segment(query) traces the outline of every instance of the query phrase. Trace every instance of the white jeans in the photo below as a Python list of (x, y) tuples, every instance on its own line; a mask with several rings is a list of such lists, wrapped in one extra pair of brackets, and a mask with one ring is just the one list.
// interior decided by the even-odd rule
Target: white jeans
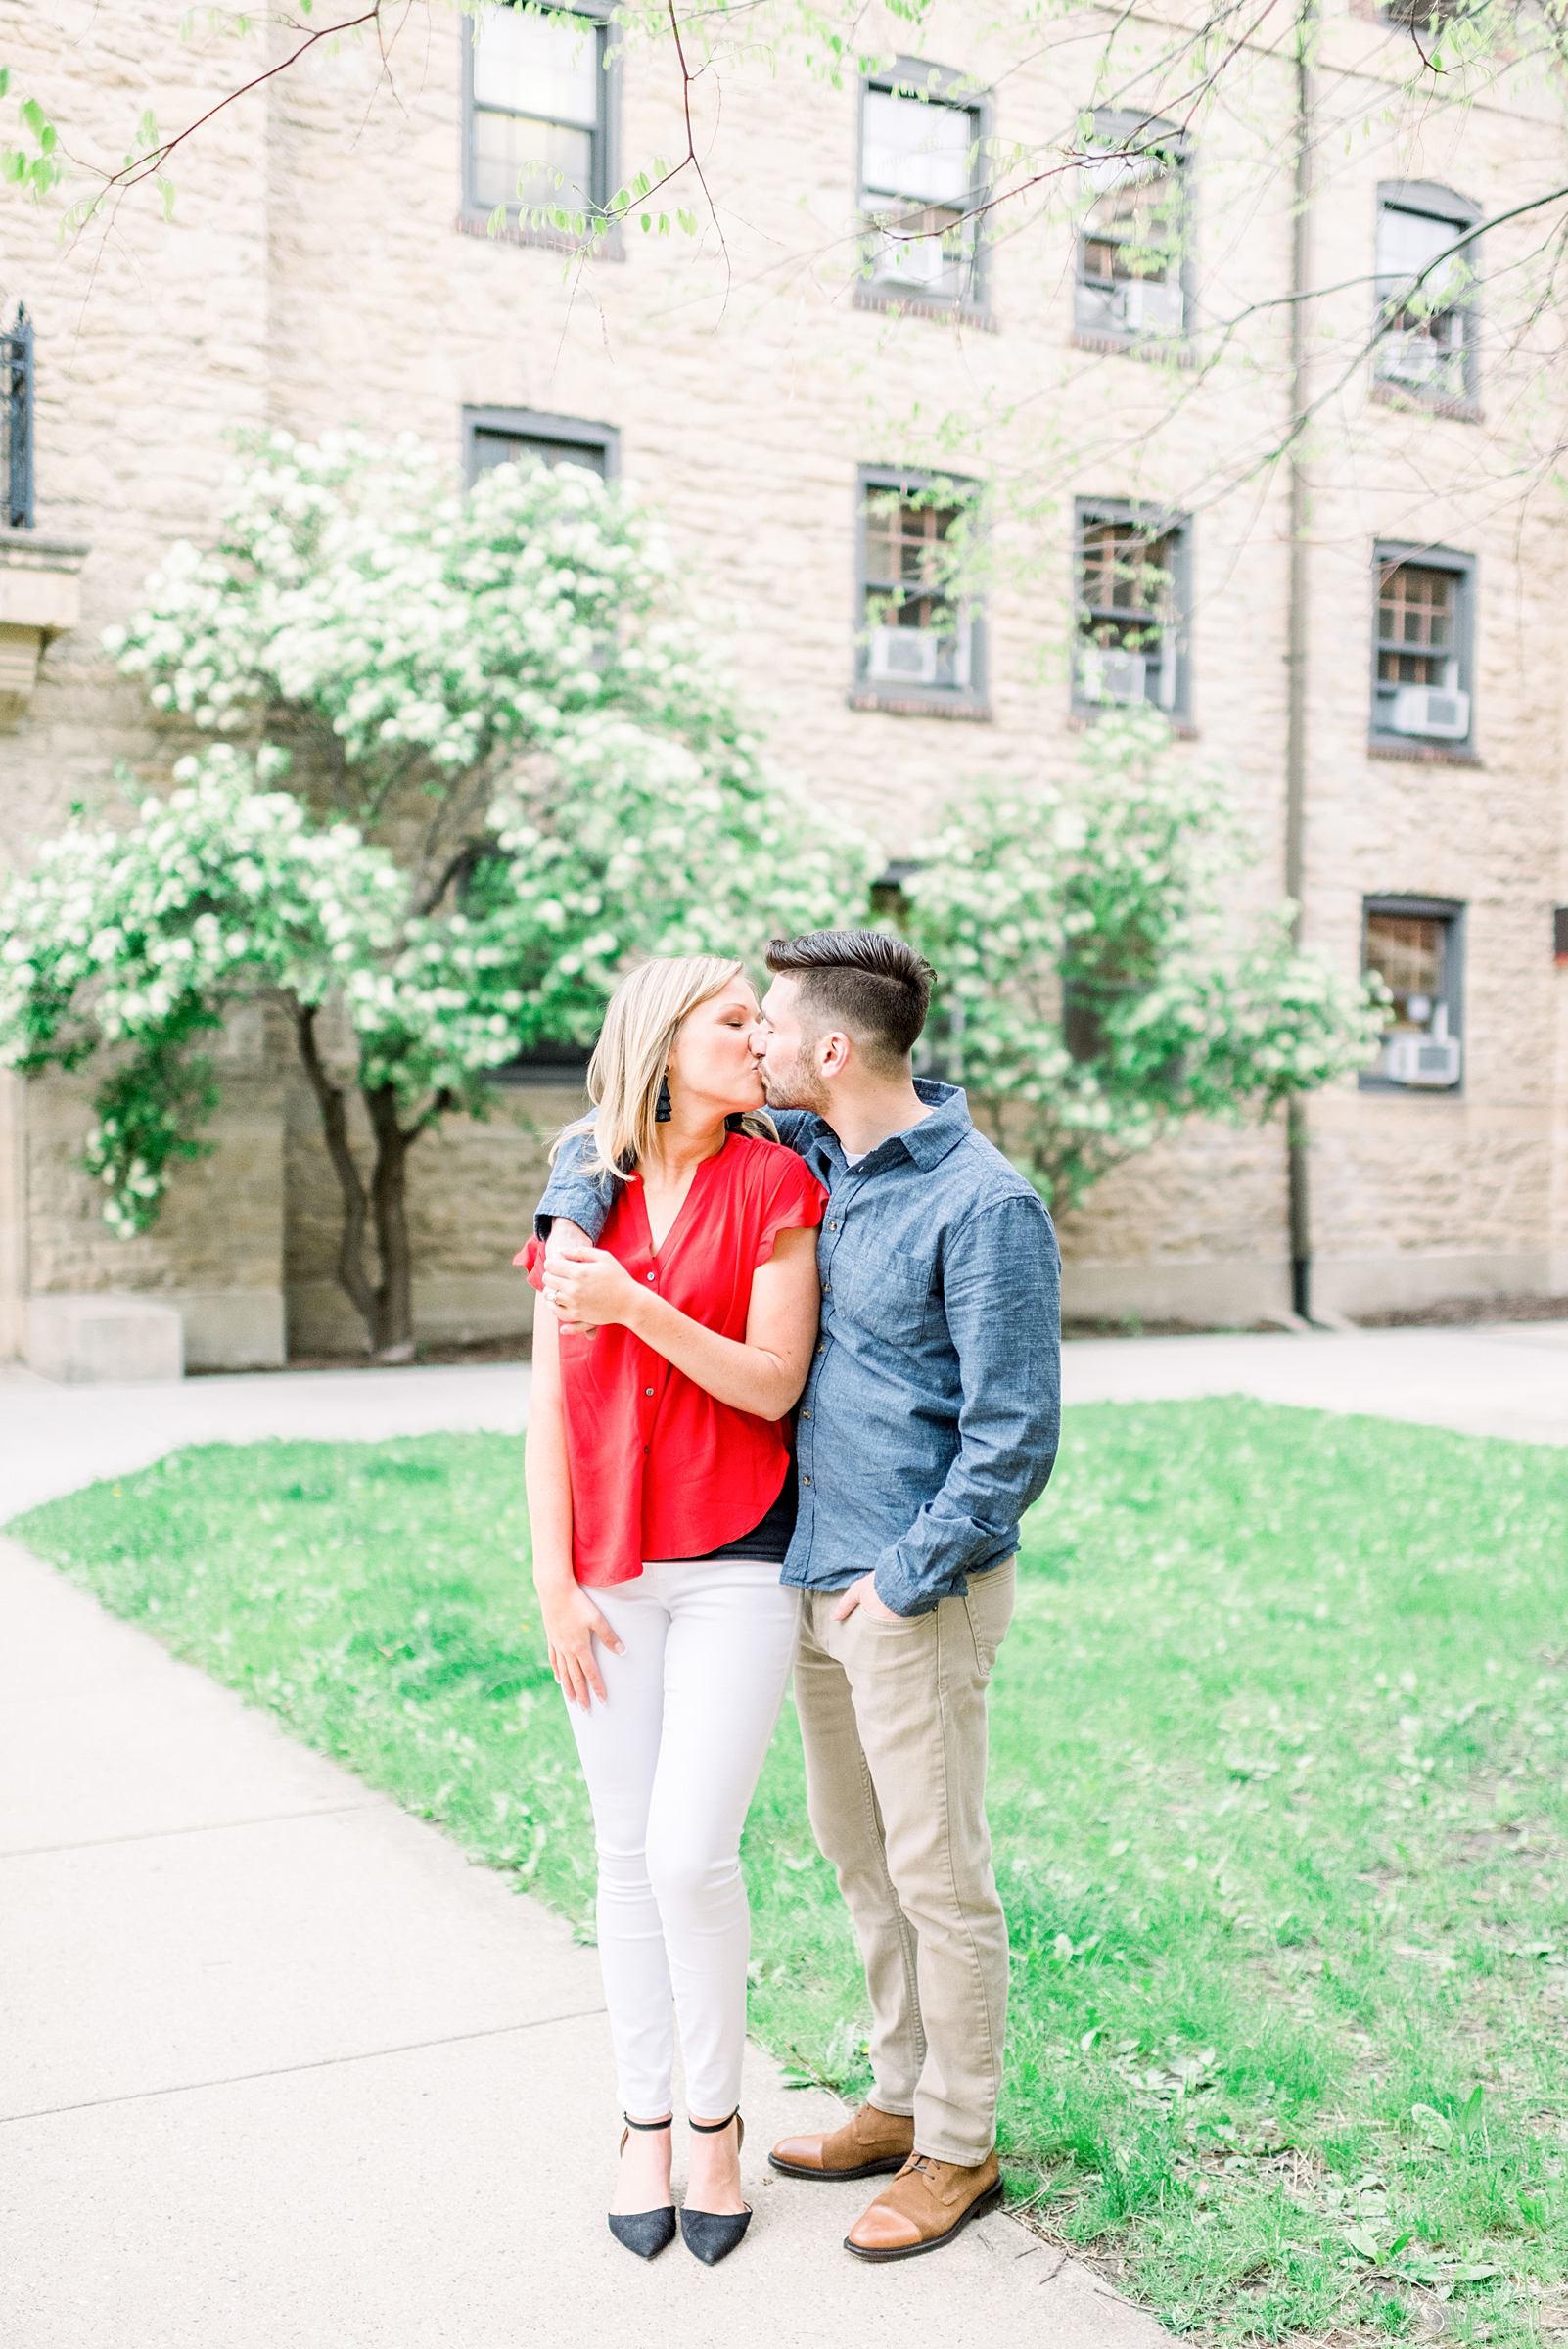
[(623, 2105), (635, 2118), (659, 2118), (672, 2108), (673, 2019), (678, 2017), (689, 2109), (699, 2117), (718, 2119), (738, 2105), (745, 2036), (750, 1915), (739, 1861), (740, 1836), (792, 1667), (800, 1617), (799, 1593), (781, 1587), (776, 1562), (727, 1559), (646, 1563), (639, 1579), (590, 1592), (625, 1646), (620, 1657), (597, 1649), (609, 1702), (569, 1707), (596, 1824), (599, 1949)]

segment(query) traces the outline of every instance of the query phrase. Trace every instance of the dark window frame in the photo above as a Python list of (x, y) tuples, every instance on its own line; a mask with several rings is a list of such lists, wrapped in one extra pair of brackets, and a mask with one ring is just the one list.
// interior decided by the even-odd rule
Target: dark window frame
[[(621, 185), (622, 57), (611, 11), (588, 1), (550, 12), (579, 17), (593, 26), (599, 90), (591, 194), (592, 207), (603, 210)], [(479, 203), (474, 187), (474, 48), (484, 20), (464, 15), (458, 19), (462, 60), (461, 200), (459, 225), (472, 232), (485, 233), (493, 208)], [(514, 198), (507, 202), (504, 241), (617, 259), (625, 257), (618, 229), (582, 237), (548, 226), (534, 226), (520, 217), (523, 207)]]
[(492, 1066), (484, 1073), (487, 1082), (509, 1089), (550, 1088), (584, 1094), (591, 1048), (541, 1042), (526, 1049), (511, 1061)]
[[(1367, 953), (1370, 918), (1376, 915), (1442, 922), (1447, 928), (1444, 951), (1444, 983), (1441, 1000), (1449, 1012), (1448, 1034), (1464, 1045), (1465, 919), (1468, 908), (1464, 900), (1396, 893), (1365, 896), (1362, 899), (1360, 968), (1363, 977), (1368, 970)], [(1357, 1079), (1360, 1092), (1446, 1099), (1460, 1096), (1465, 1089), (1469, 1057), (1467, 1048), (1462, 1051), (1458, 1081), (1447, 1086), (1416, 1086), (1396, 1081), (1374, 1071), (1361, 1071)]]
[(1196, 301), (1196, 179), (1194, 140), (1172, 123), (1129, 110), (1100, 110), (1095, 113), (1093, 138), (1124, 145), (1137, 136), (1169, 148), (1179, 168), (1183, 226), (1179, 279), (1182, 295), (1182, 326), (1176, 334), (1155, 335), (1082, 318), (1080, 293), (1089, 290), (1084, 272), (1085, 230), (1082, 222), (1076, 227), (1073, 275), (1073, 341), (1079, 347), (1158, 357), (1162, 352), (1180, 358), (1189, 355)]
[[(1145, 708), (1163, 712), (1173, 726), (1185, 732), (1193, 727), (1192, 588), (1194, 519), (1189, 514), (1144, 501), (1110, 498), (1075, 498), (1070, 593), (1072, 620), (1070, 678), (1070, 706), (1073, 717), (1089, 722), (1118, 708)], [(1095, 524), (1134, 524), (1151, 539), (1174, 532), (1177, 542), (1172, 573), (1176, 669), (1175, 693), (1170, 707), (1146, 699), (1140, 704), (1113, 704), (1090, 699), (1081, 689), (1078, 650), (1084, 634), (1082, 592), (1085, 530)]]
[(988, 629), (983, 598), (963, 598), (970, 633), (969, 684), (962, 687), (873, 679), (868, 674), (869, 648), (865, 641), (865, 600), (869, 589), (866, 524), (868, 491), (890, 490), (902, 494), (926, 491), (941, 484), (950, 484), (960, 501), (971, 498), (984, 528), (984, 485), (979, 480), (932, 469), (863, 465), (857, 467), (854, 496), (854, 550), (853, 668), (848, 704), (853, 710), (987, 721), (991, 719)]
[(515, 408), (464, 406), (461, 418), (463, 471), (466, 484), (471, 487), (482, 469), (474, 462), (479, 436), (489, 433), (558, 443), (563, 449), (597, 447), (604, 457), (603, 478), (612, 482), (620, 473), (620, 427), (557, 414)]
[(1436, 23), (1450, 20), (1457, 13), (1456, 0), (1386, 0), (1374, 11), (1378, 21), (1392, 27), (1412, 32), (1430, 32)]
[[(1463, 258), (1473, 277), (1463, 302), (1452, 313), (1463, 321), (1462, 393), (1430, 389), (1381, 370), (1378, 358), (1394, 329), (1379, 333), (1370, 356), (1373, 392), (1381, 404), (1402, 403), (1467, 422), (1480, 420), (1481, 241), (1478, 237), (1466, 246)], [(1377, 184), (1374, 217), (1374, 326), (1381, 320), (1396, 281), (1377, 273), (1377, 241), (1385, 211), (1402, 211), (1453, 226), (1456, 235), (1474, 227), (1485, 215), (1483, 206), (1439, 182), (1388, 179)]]
[[(1416, 762), (1445, 759), (1463, 763), (1476, 763), (1476, 696), (1474, 684), (1474, 641), (1479, 571), (1479, 556), (1445, 547), (1380, 540), (1374, 546), (1371, 576), (1369, 748), (1384, 756), (1405, 756)], [(1457, 674), (1455, 689), (1469, 695), (1468, 732), (1462, 739), (1403, 734), (1378, 723), (1381, 696), (1377, 665), (1383, 646), (1378, 635), (1381, 583), (1387, 570), (1406, 565), (1449, 573), (1459, 580), (1454, 640)]]
[[(988, 159), (994, 121), (993, 92), (976, 87), (971, 77), (955, 69), (900, 55), (888, 73), (873, 73), (860, 79), (856, 104), (855, 195), (857, 238), (866, 236), (868, 216), (865, 207), (865, 99), (870, 92), (939, 102), (968, 112), (978, 122), (971, 143), (971, 181), (965, 200), (966, 209), (984, 202), (989, 185)], [(990, 274), (982, 216), (973, 222), (973, 245), (967, 293), (955, 296), (867, 275), (859, 264), (853, 295), (853, 306), (943, 319), (955, 317), (993, 327), (994, 319), (989, 303)]]

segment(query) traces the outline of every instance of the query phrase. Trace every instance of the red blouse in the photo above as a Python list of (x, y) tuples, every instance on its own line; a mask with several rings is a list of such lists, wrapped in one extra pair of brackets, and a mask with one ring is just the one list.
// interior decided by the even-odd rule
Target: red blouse
[[(560, 1334), (560, 1359), (574, 1523), (574, 1565), (579, 1584), (603, 1587), (638, 1578), (645, 1560), (700, 1557), (747, 1534), (765, 1514), (783, 1488), (789, 1461), (789, 1423), (767, 1421), (718, 1402), (623, 1325), (609, 1325), (590, 1336)], [(755, 1268), (768, 1259), (780, 1230), (819, 1225), (827, 1194), (793, 1150), (737, 1132), (700, 1166), (663, 1247), (654, 1251), (641, 1181), (634, 1175), (623, 1183), (597, 1245), (682, 1313), (727, 1338), (744, 1341)], [(543, 1288), (543, 1246), (532, 1239), (519, 1257), (535, 1291)]]

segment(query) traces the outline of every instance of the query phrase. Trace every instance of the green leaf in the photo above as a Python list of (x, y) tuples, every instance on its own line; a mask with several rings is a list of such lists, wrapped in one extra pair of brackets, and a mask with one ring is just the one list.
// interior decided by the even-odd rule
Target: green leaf
[(162, 202), (162, 216), (165, 222), (171, 219), (175, 201), (175, 184), (165, 175), (158, 175), (155, 184)]
[(0, 97), (4, 97), (9, 92), (10, 78), (10, 69), (6, 67), (0, 67)]
[(29, 99), (23, 103), (19, 110), (20, 117), (23, 123), (40, 140), (44, 131), (48, 127), (47, 118), (37, 100)]
[(658, 233), (664, 236), (669, 235), (670, 225), (669, 214), (662, 211), (658, 216)]
[(1454, 2133), (1453, 2126), (1447, 2117), (1428, 2104), (1417, 2102), (1411, 2107), (1411, 2117), (1417, 2129), (1435, 2148), (1447, 2151), (1452, 2149)]
[(159, 145), (157, 121), (153, 111), (149, 108), (144, 113), (137, 125), (136, 138), (144, 150), (155, 148)]
[(1357, 2226), (1346, 2229), (1343, 2238), (1349, 2247), (1360, 2257), (1374, 2264), (1379, 2263), (1381, 2252), (1376, 2236), (1369, 2228)]
[(643, 234), (651, 233), (653, 225), (653, 216), (646, 211), (640, 214), (640, 223)]
[(677, 221), (683, 233), (689, 236), (696, 236), (698, 224), (695, 214), (688, 209), (678, 209), (676, 215)]
[(486, 232), (488, 236), (495, 237), (503, 231), (506, 225), (507, 208), (504, 203), (496, 206), (486, 222)]
[(1483, 2112), (1484, 2087), (1478, 2082), (1458, 2116), (1455, 2125), (1458, 2134), (1467, 2140), (1479, 2133), (1483, 2125)]

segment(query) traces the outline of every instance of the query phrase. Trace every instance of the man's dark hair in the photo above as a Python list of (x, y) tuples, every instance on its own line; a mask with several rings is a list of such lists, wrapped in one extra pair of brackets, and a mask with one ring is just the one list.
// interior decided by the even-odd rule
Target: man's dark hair
[(875, 931), (826, 931), (770, 943), (765, 958), (768, 971), (798, 980), (804, 1005), (826, 1025), (840, 1025), (874, 1065), (891, 1072), (905, 1060), (924, 1028), (935, 972), (913, 946), (898, 937)]

